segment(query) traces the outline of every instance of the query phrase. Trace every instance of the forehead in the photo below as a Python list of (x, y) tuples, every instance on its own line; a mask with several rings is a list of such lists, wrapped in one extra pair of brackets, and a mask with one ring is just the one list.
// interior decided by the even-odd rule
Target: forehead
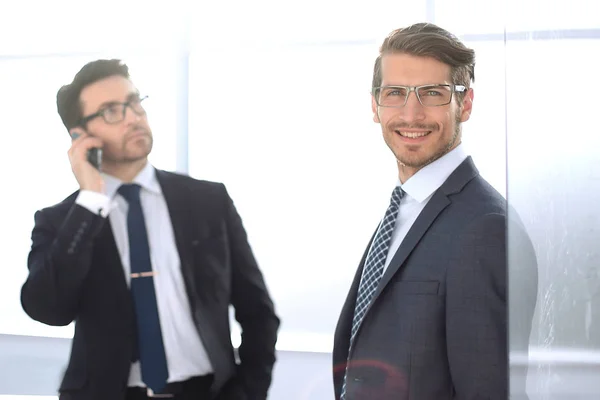
[(106, 102), (125, 102), (132, 93), (138, 93), (137, 89), (131, 81), (125, 77), (116, 75), (102, 79), (87, 86), (81, 91), (80, 98), (83, 114), (95, 112)]
[(400, 53), (383, 54), (381, 62), (382, 86), (391, 85), (408, 85), (413, 86), (425, 84), (429, 84), (450, 83), (450, 66), (431, 57), (423, 57)]

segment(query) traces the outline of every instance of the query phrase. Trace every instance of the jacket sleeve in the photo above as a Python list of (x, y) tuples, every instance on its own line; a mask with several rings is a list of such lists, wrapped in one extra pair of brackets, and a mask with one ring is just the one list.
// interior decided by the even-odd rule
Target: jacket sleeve
[[(511, 391), (511, 398), (526, 399), (524, 379), (509, 379), (509, 348), (523, 353), (527, 351), (537, 293), (537, 262), (531, 242), (523, 227), (504, 215), (498, 214), (487, 214), (472, 222), (467, 229), (458, 236), (455, 249), (448, 266), (446, 324), (448, 357), (451, 375), (457, 399), (466, 400), (488, 399), (493, 400), (503, 400), (509, 397), (509, 386)], [(509, 272), (511, 278), (510, 295), (513, 308), (509, 308), (508, 277)], [(519, 316), (513, 319), (508, 323), (508, 314)]]
[(235, 309), (235, 316), (242, 329), (242, 340), (239, 350), (240, 365), (238, 371), (238, 377), (249, 399), (258, 400), (266, 399), (268, 390), (271, 382), (272, 370), (276, 359), (275, 348), (280, 321), (276, 314), (262, 274), (252, 253), (242, 221), (230, 197), (226, 194), (227, 208), (227, 227), (230, 244), (232, 268), (232, 303)]
[(21, 303), (24, 310), (32, 319), (49, 325), (62, 326), (67, 325), (73, 321), (77, 315), (78, 305), (84, 281), (90, 268), (93, 241), (106, 219), (77, 204), (73, 204), (62, 219), (58, 208), (49, 208), (36, 212), (34, 226), (31, 237), (32, 243), (28, 258), (29, 274), (21, 290)]
[(500, 214), (487, 214), (470, 223), (466, 230), (459, 234), (447, 269), (446, 306), (446, 335), (449, 366), (456, 399), (467, 400), (487, 399), (492, 400), (504, 400), (508, 398), (507, 287), (506, 240), (506, 217)]

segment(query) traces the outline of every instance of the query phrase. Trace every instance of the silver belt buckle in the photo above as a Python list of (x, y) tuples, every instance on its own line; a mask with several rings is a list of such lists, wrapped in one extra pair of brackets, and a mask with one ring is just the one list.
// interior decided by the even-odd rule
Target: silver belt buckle
[(151, 388), (147, 388), (147, 397), (152, 398), (173, 398), (176, 397), (172, 394), (154, 394), (153, 390)]

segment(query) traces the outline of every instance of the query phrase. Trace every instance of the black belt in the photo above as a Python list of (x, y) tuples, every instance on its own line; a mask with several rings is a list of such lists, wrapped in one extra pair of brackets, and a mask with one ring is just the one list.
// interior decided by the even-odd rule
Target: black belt
[(147, 398), (152, 399), (168, 399), (180, 395), (207, 396), (210, 392), (210, 388), (214, 378), (213, 373), (208, 375), (200, 376), (191, 378), (185, 381), (168, 383), (165, 389), (160, 394), (153, 393), (150, 389), (143, 387), (129, 387), (127, 394), (128, 399), (143, 399)]

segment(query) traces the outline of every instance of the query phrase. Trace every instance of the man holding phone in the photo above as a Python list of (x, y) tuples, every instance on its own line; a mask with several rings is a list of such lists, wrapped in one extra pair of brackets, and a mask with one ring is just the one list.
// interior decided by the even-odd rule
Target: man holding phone
[[(29, 275), (21, 290), (21, 305), (30, 317), (45, 324), (60, 326), (75, 322), (75, 332), (69, 364), (60, 387), (60, 400), (106, 399), (127, 400), (154, 398), (239, 400), (266, 399), (271, 380), (279, 321), (262, 275), (253, 255), (241, 220), (223, 184), (196, 180), (189, 177), (156, 169), (147, 161), (154, 141), (143, 105), (144, 100), (130, 79), (128, 67), (119, 60), (96, 60), (85, 65), (70, 84), (63, 86), (57, 93), (58, 112), (73, 140), (68, 156), (80, 189), (60, 203), (36, 212), (28, 263)], [(234, 306), (243, 334), (237, 362), (232, 346), (229, 319), (229, 305)]]

